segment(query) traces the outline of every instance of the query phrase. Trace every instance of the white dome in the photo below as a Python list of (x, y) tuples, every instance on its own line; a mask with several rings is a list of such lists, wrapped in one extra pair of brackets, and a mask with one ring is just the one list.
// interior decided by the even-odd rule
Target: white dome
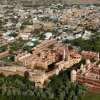
[(100, 68), (100, 64), (99, 63), (98, 68)]
[(70, 73), (75, 74), (77, 73), (76, 70), (71, 70), (73, 71)]
[(87, 59), (86, 62), (86, 64), (90, 64), (91, 63), (89, 59)]

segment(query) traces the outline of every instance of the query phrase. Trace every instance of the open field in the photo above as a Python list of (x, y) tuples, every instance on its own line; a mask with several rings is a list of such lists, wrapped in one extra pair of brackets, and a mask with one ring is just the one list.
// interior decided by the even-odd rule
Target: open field
[(84, 96), (82, 100), (100, 100), (100, 93), (90, 92), (89, 92), (85, 95), (87, 96)]

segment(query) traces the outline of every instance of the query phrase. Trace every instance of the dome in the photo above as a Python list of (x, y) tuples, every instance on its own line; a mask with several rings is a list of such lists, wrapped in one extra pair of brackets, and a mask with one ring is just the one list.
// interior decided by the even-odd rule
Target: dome
[(71, 72), (72, 74), (76, 74), (77, 73), (76, 70), (72, 70)]
[(98, 68), (100, 68), (100, 64), (99, 63)]
[(89, 59), (87, 59), (86, 62), (87, 65), (91, 63)]
[(81, 70), (85, 67), (83, 66), (85, 65), (81, 64)]

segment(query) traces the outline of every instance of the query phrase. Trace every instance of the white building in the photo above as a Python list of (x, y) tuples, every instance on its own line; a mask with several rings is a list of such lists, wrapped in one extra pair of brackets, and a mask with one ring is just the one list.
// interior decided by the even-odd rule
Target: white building
[(45, 36), (45, 38), (46, 40), (50, 38), (51, 36), (52, 38), (52, 33), (50, 32), (48, 32), (44, 34)]
[(31, 34), (32, 33), (21, 33), (20, 36), (23, 40), (29, 40), (29, 38)]

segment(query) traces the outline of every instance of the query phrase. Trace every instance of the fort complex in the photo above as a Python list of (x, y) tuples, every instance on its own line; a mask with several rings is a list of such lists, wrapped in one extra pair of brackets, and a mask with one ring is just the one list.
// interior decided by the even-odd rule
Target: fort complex
[(67, 45), (60, 43), (54, 39), (50, 39), (52, 40), (48, 40), (43, 42), (35, 48), (33, 48), (32, 53), (22, 53), (17, 55), (16, 58), (16, 62), (18, 62), (29, 68), (34, 69), (40, 69), (48, 71), (48, 70), (52, 68), (48, 67), (52, 64), (56, 67), (62, 68), (60, 67), (66, 67), (67, 63), (66, 62), (74, 59), (77, 60), (75, 59), (79, 59), (82, 57), (77, 53), (78, 52), (73, 49), (72, 48), (71, 46), (67, 44)]
[(100, 57), (99, 53), (92, 52), (88, 51), (84, 51), (80, 52), (74, 49), (73, 48), (70, 44), (65, 44), (58, 41), (54, 39), (50, 39), (42, 42), (38, 45), (32, 49), (31, 53), (27, 52), (21, 52), (17, 54), (15, 58), (15, 62), (21, 65), (22, 66), (17, 65), (13, 65), (12, 67), (9, 65), (6, 66), (6, 65), (1, 64), (0, 71), (0, 73), (4, 73), (6, 75), (12, 75), (17, 74), (23, 76), (25, 76), (26, 71), (27, 72), (30, 80), (35, 82), (35, 86), (42, 87), (43, 87), (45, 81), (48, 80), (49, 77), (55, 75), (55, 74), (58, 75), (61, 70), (66, 70), (66, 69), (71, 67), (75, 64), (80, 62), (83, 59), (87, 60), (85, 64), (81, 64), (80, 69), (76, 70), (72, 70), (71, 73), (71, 81), (74, 82), (78, 82), (79, 84), (83, 84), (87, 86), (92, 89), (100, 90)]
[(78, 63), (81, 59), (81, 55), (76, 51), (69, 45), (68, 44), (66, 45), (62, 43), (61, 43), (54, 39), (49, 39), (51, 40), (47, 40), (43, 42), (39, 45), (37, 47), (33, 48), (32, 53), (19, 53), (16, 57), (16, 62), (22, 64), (22, 65), (28, 67), (26, 68), (31, 69), (30, 77), (31, 75), (31, 80), (35, 81), (36, 85), (40, 86), (40, 85), (44, 83), (44, 81), (48, 79), (51, 76), (55, 74), (59, 74), (60, 71), (67, 68), (71, 67), (73, 64)]
[(51, 40), (47, 40), (43, 42), (34, 48), (32, 49), (32, 53), (26, 53), (28, 52), (22, 53), (17, 54), (16, 59), (15, 57), (15, 61), (19, 64), (26, 67), (20, 67), (16, 66), (10, 67), (0, 67), (0, 71), (5, 73), (6, 71), (6, 75), (8, 72), (8, 76), (10, 74), (14, 74), (25, 75), (23, 74), (27, 71), (29, 74), (29, 76), (30, 80), (34, 81), (36, 86), (43, 86), (45, 80), (46, 80), (51, 76), (55, 74), (59, 74), (60, 71), (65, 69), (69, 68), (75, 64), (81, 61), (81, 56), (77, 51), (73, 49), (71, 45), (68, 44), (66, 45), (62, 43), (61, 43), (54, 39), (49, 39)]

